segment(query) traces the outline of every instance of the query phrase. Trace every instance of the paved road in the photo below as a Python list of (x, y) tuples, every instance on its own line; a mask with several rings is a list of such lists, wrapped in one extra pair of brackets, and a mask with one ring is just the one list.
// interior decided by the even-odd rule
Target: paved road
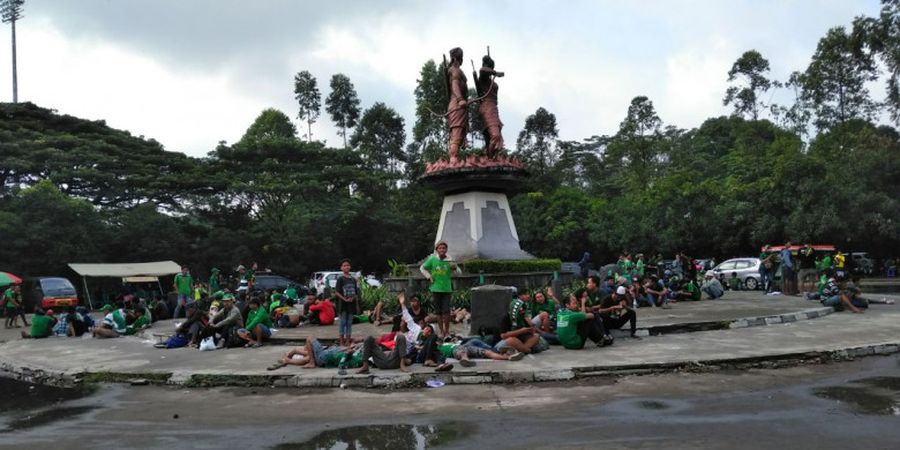
[[(14, 419), (29, 416), (33, 419), (12, 423), (17, 429), (0, 433), (0, 448), (144, 448), (344, 448), (352, 440), (358, 448), (425, 448), (440, 444), (447, 448), (728, 448), (896, 449), (900, 437), (900, 358), (896, 355), (849, 362), (789, 368), (701, 374), (671, 374), (590, 379), (573, 382), (515, 386), (502, 385), (452, 386), (427, 390), (328, 390), (223, 388), (201, 389), (143, 386), (106, 385), (90, 396), (56, 404), (57, 418), (0, 406), (0, 421), (5, 427)], [(35, 403), (60, 395), (56, 392), (20, 393), (17, 398), (3, 397), (3, 405), (21, 405), (23, 396), (33, 395)], [(10, 392), (8, 380), (2, 392)]]

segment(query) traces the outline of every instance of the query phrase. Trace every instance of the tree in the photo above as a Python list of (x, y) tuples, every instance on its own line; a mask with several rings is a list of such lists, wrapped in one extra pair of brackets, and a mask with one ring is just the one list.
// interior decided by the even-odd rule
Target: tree
[(17, 86), (17, 74), (16, 45), (16, 22), (22, 18), (22, 7), (25, 0), (0, 0), (0, 17), (3, 23), (10, 23), (11, 27), (12, 57), (12, 75), (13, 97), (13, 103), (18, 103)]
[(438, 115), (446, 110), (449, 99), (446, 76), (446, 64), (437, 65), (433, 60), (428, 60), (422, 67), (414, 93), (416, 105), (416, 121), (413, 127), (413, 141), (408, 149), (407, 154), (412, 171), (409, 176), (413, 178), (420, 173), (419, 169), (424, 170), (424, 164), (439, 159), (446, 150), (446, 144), (448, 140), (448, 132), (444, 116)]
[(351, 139), (351, 145), (362, 155), (368, 166), (388, 172), (392, 175), (400, 173), (400, 163), (405, 159), (403, 150), (406, 137), (404, 119), (393, 109), (378, 101), (363, 113), (362, 117)]
[(267, 108), (261, 112), (244, 134), (240, 140), (239, 144), (245, 145), (255, 141), (266, 139), (295, 139), (297, 131), (296, 128), (287, 115), (279, 110), (272, 108)]
[(332, 119), (340, 129), (339, 133), (342, 137), (344, 141), (344, 147), (347, 148), (347, 129), (355, 127), (359, 118), (360, 114), (359, 100), (355, 89), (349, 78), (342, 74), (336, 74), (332, 76), (330, 83), (331, 91), (326, 100), (326, 111), (330, 114)]
[(320, 114), (321, 104), (321, 96), (317, 86), (316, 78), (309, 72), (304, 70), (296, 74), (294, 80), (294, 88), (295, 98), (299, 104), (299, 112), (298, 117), (307, 123), (308, 127), (307, 139), (310, 143), (312, 139), (311, 126), (318, 118)]
[(802, 88), (802, 98), (810, 104), (815, 113), (814, 125), (821, 130), (829, 129), (835, 125), (856, 118), (867, 120), (872, 118), (877, 106), (870, 96), (866, 84), (877, 79), (877, 74), (875, 62), (871, 55), (860, 51), (861, 43), (851, 37), (843, 27), (834, 27), (818, 43), (816, 51), (808, 68), (797, 78)]
[(630, 103), (625, 119), (621, 122), (619, 131), (611, 140), (604, 156), (604, 161), (611, 170), (611, 181), (618, 184), (622, 184), (620, 178), (625, 181), (635, 190), (644, 189), (654, 178), (653, 167), (660, 152), (658, 145), (661, 138), (660, 128), (662, 123), (656, 112), (652, 102), (645, 96), (636, 96)]
[(878, 18), (858, 17), (853, 24), (853, 35), (858, 41), (863, 43), (870, 54), (879, 56), (888, 72), (886, 91), (886, 103), (889, 108), (894, 123), (900, 123), (900, 0), (882, 0), (882, 9)]
[(757, 50), (748, 50), (737, 59), (728, 73), (728, 82), (734, 83), (739, 77), (744, 80), (743, 86), (732, 85), (728, 88), (723, 103), (725, 105), (734, 104), (734, 114), (741, 116), (747, 115), (755, 121), (758, 117), (759, 111), (764, 106), (759, 98), (760, 94), (765, 93), (774, 86), (778, 88), (778, 83), (771, 81), (765, 77), (765, 73), (770, 72), (769, 63)]
[(534, 114), (527, 116), (523, 130), (520, 133), (517, 140), (517, 151), (525, 162), (542, 177), (554, 165), (558, 158), (558, 149), (556, 143), (558, 136), (558, 129), (555, 115), (540, 106)]

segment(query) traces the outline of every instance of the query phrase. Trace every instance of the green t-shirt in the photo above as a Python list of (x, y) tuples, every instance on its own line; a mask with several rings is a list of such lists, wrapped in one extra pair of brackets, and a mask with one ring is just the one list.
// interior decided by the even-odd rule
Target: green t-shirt
[(639, 277), (643, 278), (645, 274), (645, 265), (643, 260), (638, 260), (636, 264), (636, 268), (637, 274)]
[(254, 329), (258, 324), (266, 325), (268, 327), (272, 327), (272, 323), (267, 312), (264, 308), (260, 307), (255, 311), (248, 311), (248, 319), (244, 328), (249, 331)]
[(555, 319), (557, 311), (555, 304), (550, 300), (545, 300), (545, 303), (539, 303), (535, 301), (531, 301), (531, 313), (532, 317), (536, 316), (542, 312), (547, 312), (549, 315), (551, 321)]
[(192, 277), (189, 275), (177, 274), (174, 279), (174, 283), (176, 287), (178, 294), (183, 295), (190, 295), (193, 283)]
[(215, 292), (219, 290), (220, 290), (220, 284), (218, 276), (214, 274), (210, 276), (209, 281), (209, 288), (210, 292)]
[(356, 368), (361, 367), (363, 362), (362, 355), (362, 351), (357, 351), (350, 355), (342, 351), (338, 352), (333, 352), (327, 355), (325, 359), (325, 367), (339, 367), (342, 360), (343, 360), (347, 368)]
[(830, 255), (827, 255), (822, 258), (821, 263), (822, 268), (820, 269), (822, 270), (830, 268), (832, 265), (832, 259)]
[(524, 328), (529, 326), (528, 322), (528, 318), (524, 317), (522, 310), (529, 311), (528, 307), (523, 300), (516, 298), (510, 303), (509, 312), (508, 314), (513, 328), (514, 329)]
[(15, 292), (10, 288), (3, 293), (6, 308), (10, 309), (14, 309), (18, 306), (14, 301), (15, 296)]
[(728, 284), (731, 290), (735, 290), (739, 289), (740, 285), (740, 279), (737, 277), (732, 277), (728, 279)]
[(140, 317), (131, 325), (127, 327), (126, 332), (127, 335), (134, 335), (139, 330), (151, 324), (146, 314)]
[(284, 295), (289, 298), (295, 300), (297, 300), (297, 290), (293, 287), (289, 287), (284, 291)]
[(31, 337), (39, 338), (49, 336), (51, 333), (53, 322), (54, 321), (52, 317), (45, 315), (35, 315), (32, 317), (31, 332), (30, 331)]
[(446, 343), (439, 345), (438, 350), (445, 358), (449, 358), (453, 357), (453, 350), (460, 344), (450, 343)]
[(448, 260), (442, 260), (436, 255), (431, 255), (425, 262), (422, 267), (431, 274), (432, 278), (431, 292), (452, 292), (451, 273), (451, 267)]
[(572, 311), (568, 309), (564, 309), (559, 311), (557, 319), (557, 335), (560, 342), (565, 348), (572, 349), (583, 348), (582, 338), (577, 333), (579, 323), (587, 319), (587, 315), (579, 311)]
[(691, 281), (687, 284), (687, 291), (692, 294), (691, 295), (694, 300), (700, 300), (701, 296), (701, 292), (695, 282)]
[(819, 279), (818, 283), (817, 284), (817, 291), (820, 296), (823, 295), (825, 287), (826, 287), (827, 283), (827, 277), (823, 274)]

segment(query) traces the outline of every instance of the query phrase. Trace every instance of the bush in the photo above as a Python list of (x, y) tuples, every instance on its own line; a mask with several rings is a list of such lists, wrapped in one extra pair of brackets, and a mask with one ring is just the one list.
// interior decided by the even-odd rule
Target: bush
[(466, 273), (475, 274), (482, 272), (487, 274), (506, 273), (549, 272), (561, 270), (561, 259), (555, 259), (510, 260), (480, 260), (476, 259), (462, 263), (462, 268)]

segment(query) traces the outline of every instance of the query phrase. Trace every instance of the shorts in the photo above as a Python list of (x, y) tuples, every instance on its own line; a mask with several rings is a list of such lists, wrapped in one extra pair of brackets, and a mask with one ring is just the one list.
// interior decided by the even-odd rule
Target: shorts
[(451, 314), (451, 301), (452, 293), (448, 292), (432, 292), (432, 296), (435, 309), (438, 314), (442, 315)]
[[(258, 324), (258, 325), (261, 329), (263, 338), (267, 338), (271, 337), (271, 329), (267, 326), (263, 324)], [(238, 333), (251, 333), (252, 331), (245, 328), (238, 329)]]
[(453, 357), (458, 360), (462, 360), (464, 355), (471, 359), (484, 359), (486, 350), (480, 347), (463, 345), (459, 345), (453, 349)]

